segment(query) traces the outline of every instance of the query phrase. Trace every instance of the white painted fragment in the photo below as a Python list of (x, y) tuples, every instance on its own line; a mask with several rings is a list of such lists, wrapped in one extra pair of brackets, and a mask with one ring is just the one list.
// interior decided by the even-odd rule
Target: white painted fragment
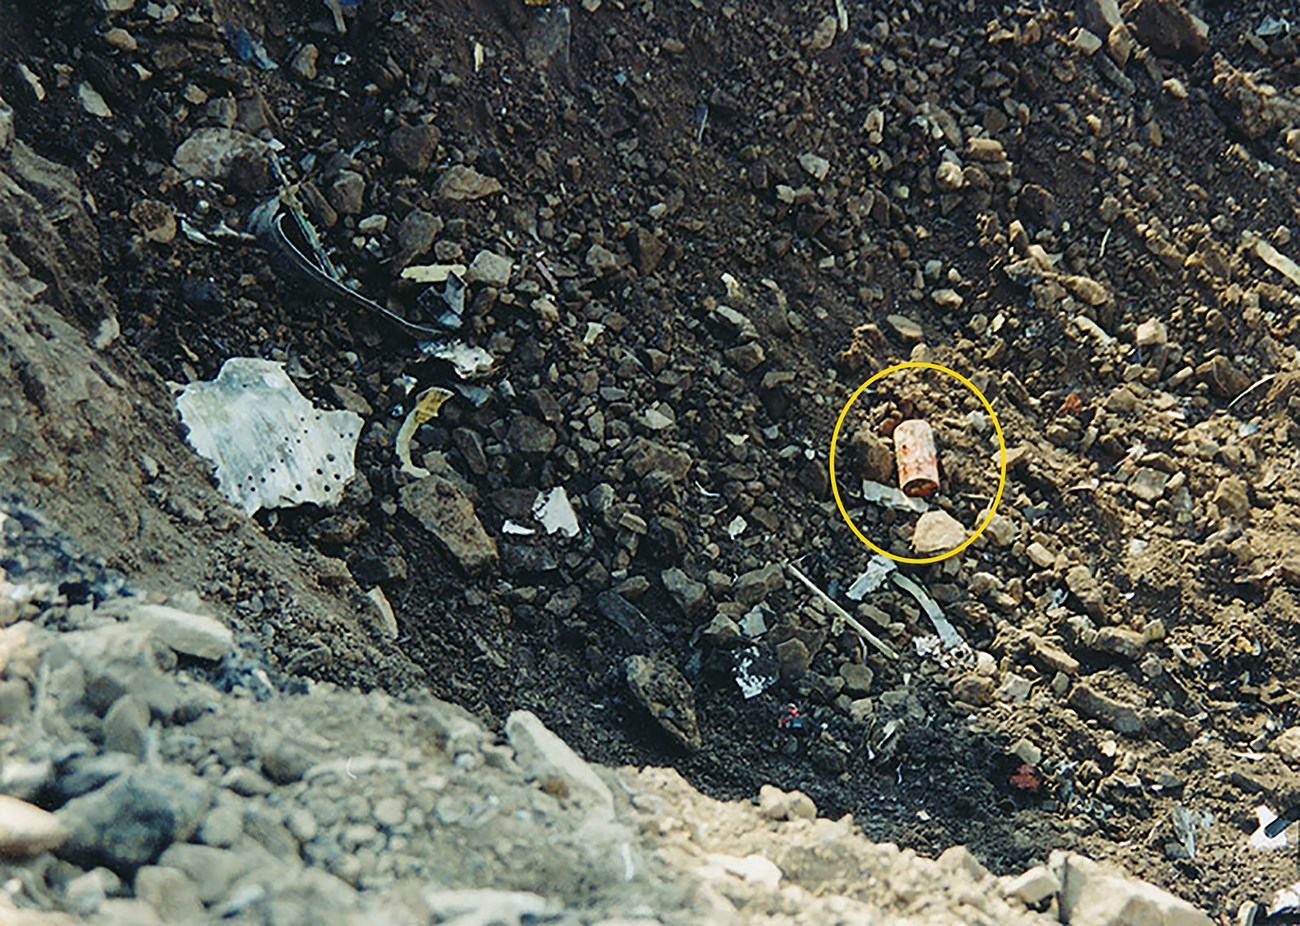
[(189, 428), (188, 442), (202, 456), (214, 463), (220, 492), (250, 515), (262, 508), (290, 507), (305, 503), (333, 506), (355, 474), (354, 453), (363, 419), (351, 411), (325, 411), (312, 406), (285, 373), (281, 363), (252, 358), (231, 358), (225, 362), (216, 380), (192, 383), (179, 393), (175, 401), (183, 423)]
[(576, 514), (563, 487), (557, 487), (547, 492), (539, 492), (534, 502), (532, 510), (533, 516), (546, 530), (548, 534), (560, 533), (569, 538), (576, 537), (580, 530)]

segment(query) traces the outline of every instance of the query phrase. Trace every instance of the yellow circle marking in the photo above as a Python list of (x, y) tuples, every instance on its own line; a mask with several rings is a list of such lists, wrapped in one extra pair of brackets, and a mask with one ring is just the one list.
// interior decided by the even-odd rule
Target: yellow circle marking
[[(1000, 422), (989, 401), (972, 382), (952, 369), (931, 362), (909, 361), (886, 368), (872, 376), (853, 393), (845, 404), (836, 423), (831, 440), (829, 462), (831, 487), (840, 513), (857, 538), (875, 552), (898, 562), (910, 564), (928, 564), (944, 560), (961, 552), (977, 539), (990, 523), (1004, 492), (1007, 466), (1007, 450)], [(867, 538), (848, 515), (836, 481), (836, 446), (845, 419), (851, 406), (867, 388), (887, 375), (905, 369), (931, 369), (954, 377), (978, 398), (990, 416), (998, 437), (1000, 452), (1000, 477), (996, 495), (983, 522), (973, 534), (952, 550), (938, 555), (920, 558), (899, 556), (882, 549)]]

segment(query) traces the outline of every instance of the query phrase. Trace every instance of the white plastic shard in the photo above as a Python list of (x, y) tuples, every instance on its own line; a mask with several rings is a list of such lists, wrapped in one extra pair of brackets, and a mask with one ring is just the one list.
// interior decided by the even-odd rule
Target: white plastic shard
[(569, 538), (576, 537), (580, 531), (576, 514), (563, 487), (557, 487), (547, 492), (539, 492), (534, 502), (532, 510), (533, 517), (543, 526), (548, 534), (560, 533)]
[(877, 553), (868, 563), (867, 569), (850, 585), (846, 592), (847, 597), (854, 601), (862, 601), (865, 596), (878, 590), (882, 585), (887, 577), (896, 567), (894, 561)]
[(202, 456), (214, 463), (220, 492), (250, 515), (262, 508), (291, 507), (307, 502), (330, 507), (340, 499), (344, 487), (355, 475), (354, 452), (362, 424), (361, 416), (349, 411), (325, 411), (312, 406), (285, 373), (281, 363), (252, 358), (230, 358), (224, 364), (216, 380), (191, 383), (175, 399), (183, 423), (188, 427), (188, 442)]

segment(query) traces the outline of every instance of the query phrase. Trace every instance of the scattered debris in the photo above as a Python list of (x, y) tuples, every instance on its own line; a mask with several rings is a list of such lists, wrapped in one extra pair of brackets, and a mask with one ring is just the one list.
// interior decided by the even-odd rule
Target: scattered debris
[(228, 358), (215, 381), (190, 383), (175, 399), (183, 423), (189, 430), (187, 440), (201, 456), (215, 463), (220, 492), (250, 515), (262, 508), (290, 507), (305, 503), (332, 506), (340, 499), (343, 488), (354, 476), (354, 452), (363, 419), (352, 411), (322, 411), (311, 405), (285, 373), (281, 363), (252, 358)]
[(928, 422), (918, 419), (908, 419), (895, 426), (893, 435), (897, 464), (899, 486), (908, 497), (926, 497), (937, 491), (939, 484), (937, 453), (933, 431)]
[(897, 568), (895, 561), (876, 553), (869, 562), (867, 568), (849, 587), (845, 594), (850, 600), (861, 601), (867, 595), (877, 591), (883, 584), (889, 574)]
[(580, 530), (576, 514), (563, 487), (556, 487), (547, 492), (539, 492), (533, 504), (532, 515), (545, 529), (548, 534), (562, 533), (566, 537), (572, 538), (577, 536)]
[(423, 357), (449, 363), (458, 377), (471, 380), (482, 379), (492, 374), (495, 368), (495, 360), (490, 353), (479, 347), (471, 347), (458, 340), (442, 340), (423, 343), (419, 345), (420, 353)]
[(823, 591), (796, 567), (790, 563), (786, 563), (786, 570), (801, 582), (839, 618), (867, 642), (891, 659), (898, 660), (898, 654), (887, 644), (877, 637)]
[(775, 658), (766, 654), (757, 644), (735, 650), (735, 678), (744, 698), (749, 701), (777, 683), (779, 675), (779, 664)]
[(865, 501), (890, 508), (921, 513), (928, 511), (930, 506), (922, 498), (910, 496), (900, 489), (865, 479), (862, 484), (862, 490)]
[(403, 473), (420, 478), (430, 476), (430, 471), (413, 463), (410, 456), (410, 443), (419, 427), (436, 416), (444, 403), (454, 394), (448, 390), (440, 387), (430, 387), (418, 394), (396, 437), (396, 452)]
[(945, 649), (954, 649), (964, 646), (964, 642), (951, 623), (947, 620), (938, 604), (928, 592), (910, 578), (895, 570), (890, 577), (895, 584), (916, 599), (934, 627)]

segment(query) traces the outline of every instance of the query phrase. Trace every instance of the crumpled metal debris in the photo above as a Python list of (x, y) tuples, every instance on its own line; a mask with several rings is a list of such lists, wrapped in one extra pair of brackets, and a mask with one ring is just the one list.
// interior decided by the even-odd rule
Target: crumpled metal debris
[(779, 666), (775, 659), (771, 657), (765, 658), (762, 650), (755, 644), (735, 651), (735, 678), (744, 698), (748, 700), (757, 696), (775, 684), (778, 678)]
[(915, 598), (931, 622), (941, 642), (945, 649), (953, 649), (966, 645), (951, 623), (947, 620), (937, 602), (930, 596), (928, 592), (910, 578), (898, 572), (893, 572), (891, 576), (892, 581), (900, 588)]
[(901, 489), (864, 479), (862, 486), (863, 497), (867, 502), (895, 509), (923, 513), (929, 510), (930, 506), (923, 498), (909, 496)]
[(469, 346), (458, 340), (441, 340), (422, 343), (419, 347), (421, 356), (451, 364), (456, 375), (463, 379), (477, 380), (489, 376), (495, 370), (495, 358), (483, 348)]
[(291, 507), (307, 502), (330, 507), (340, 499), (344, 487), (355, 475), (354, 454), (363, 419), (351, 411), (329, 411), (316, 408), (298, 390), (279, 362), (237, 357), (226, 360), (216, 380), (191, 383), (179, 393), (175, 401), (183, 423), (189, 430), (187, 441), (202, 456), (216, 464), (216, 475), (220, 492), (250, 515), (262, 508)]
[[(324, 296), (377, 315), (415, 337), (440, 337), (459, 327), (459, 315), (455, 314), (449, 301), (445, 311), (439, 311), (434, 324), (421, 323), (404, 317), (349, 287), (325, 251), (318, 234), (291, 193), (286, 190), (256, 208), (250, 218), (250, 228), (271, 254), (273, 266), (280, 272), (311, 284)], [(450, 327), (444, 324), (454, 314), (457, 324)]]

